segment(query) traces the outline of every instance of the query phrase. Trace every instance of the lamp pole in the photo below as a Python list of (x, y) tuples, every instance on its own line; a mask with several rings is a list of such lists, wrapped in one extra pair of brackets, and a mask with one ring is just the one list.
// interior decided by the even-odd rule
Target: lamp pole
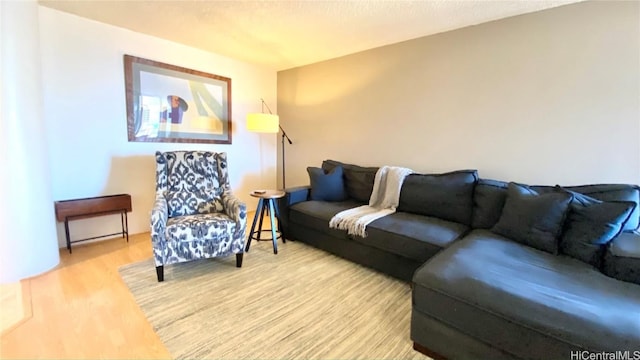
[[(281, 139), (282, 147), (282, 176), (283, 190), (286, 189), (285, 172), (285, 137), (286, 139), (290, 145), (292, 145), (292, 141), (288, 136), (282, 127), (278, 124), (279, 128), (282, 133)], [(263, 98), (261, 98), (262, 106), (262, 110), (264, 113), (264, 109), (265, 105), (266, 107), (269, 112), (269, 114), (273, 115), (272, 111), (266, 103)]]
[(291, 146), (292, 142), (282, 127), (279, 125), (280, 130), (282, 133), (282, 138), (281, 136), (282, 144), (282, 176), (283, 190), (287, 189), (286, 188), (285, 175), (285, 137)]

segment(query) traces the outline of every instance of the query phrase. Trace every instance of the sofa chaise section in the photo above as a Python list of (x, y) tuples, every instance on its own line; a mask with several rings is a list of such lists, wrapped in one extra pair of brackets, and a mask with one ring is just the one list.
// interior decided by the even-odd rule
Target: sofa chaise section
[[(414, 279), (411, 337), (414, 342), (444, 356), (456, 358), (570, 358), (572, 350), (602, 351), (640, 350), (640, 287), (608, 277), (592, 266), (566, 256), (557, 256), (522, 245), (485, 230), (475, 230), (434, 257), (416, 272)], [(451, 347), (439, 338), (454, 343), (458, 339), (467, 346)]]

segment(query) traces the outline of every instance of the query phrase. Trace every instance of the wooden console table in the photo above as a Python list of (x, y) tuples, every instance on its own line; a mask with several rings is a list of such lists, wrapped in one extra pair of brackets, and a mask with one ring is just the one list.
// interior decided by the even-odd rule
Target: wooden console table
[[(127, 212), (132, 212), (131, 197), (129, 194), (119, 194), (106, 196), (58, 201), (54, 202), (56, 218), (59, 222), (64, 221), (67, 248), (71, 254), (71, 244), (94, 239), (121, 234), (128, 241), (128, 225)], [(113, 214), (119, 214), (121, 215), (121, 220), (122, 230), (119, 232), (71, 241), (69, 229), (69, 221), (73, 220)]]

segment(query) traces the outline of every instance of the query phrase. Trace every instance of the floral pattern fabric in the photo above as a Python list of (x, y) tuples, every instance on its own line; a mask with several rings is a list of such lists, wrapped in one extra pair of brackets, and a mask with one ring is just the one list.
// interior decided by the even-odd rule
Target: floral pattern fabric
[(226, 153), (219, 153), (199, 151), (156, 152), (156, 198), (151, 217), (151, 235), (155, 261), (158, 266), (204, 258), (230, 255), (243, 252), (246, 227), (246, 205), (233, 195), (229, 185)]

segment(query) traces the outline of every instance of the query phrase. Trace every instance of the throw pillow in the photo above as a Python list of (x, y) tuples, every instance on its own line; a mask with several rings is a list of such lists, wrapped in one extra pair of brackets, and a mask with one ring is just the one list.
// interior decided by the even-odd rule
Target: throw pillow
[(475, 229), (491, 229), (497, 223), (499, 219), (506, 200), (507, 194), (508, 182), (486, 179), (479, 179), (474, 190), (474, 204), (472, 222), (471, 226)]
[(375, 178), (378, 168), (376, 167), (365, 167), (349, 164), (344, 164), (340, 162), (332, 160), (324, 160), (321, 167), (327, 172), (338, 166), (343, 167), (344, 177), (344, 182), (347, 193), (349, 197), (364, 203), (368, 203), (373, 189)]
[(441, 174), (412, 174), (407, 176), (402, 186), (399, 201), (398, 211), (414, 213), (438, 218), (463, 224), (470, 225), (472, 217), (474, 188), (478, 179), (477, 170), (463, 170)]
[(310, 178), (310, 196), (311, 200), (334, 201), (345, 201), (348, 197), (344, 187), (343, 174), (343, 167), (337, 166), (327, 173), (322, 168), (312, 167), (306, 168)]
[(561, 192), (555, 192), (544, 194), (540, 194), (526, 186), (514, 183), (508, 183), (507, 196), (499, 221), (491, 230), (496, 233), (534, 248), (554, 254), (558, 254), (558, 241), (572, 198), (571, 193)]
[(587, 263), (599, 269), (601, 268), (606, 245), (622, 232), (624, 224), (629, 218), (636, 206), (635, 202), (626, 202), (620, 201), (604, 202), (582, 194), (557, 187), (558, 190), (570, 193), (573, 197), (562, 237), (560, 241), (560, 252)]
[[(624, 225), (623, 231), (632, 231), (638, 229), (640, 225), (640, 186), (631, 184), (590, 184), (592, 185), (569, 186), (562, 186), (562, 188), (571, 191), (586, 195), (590, 197), (598, 200), (607, 202), (612, 201), (618, 201), (633, 202), (637, 204), (635, 209), (630, 216)], [(557, 191), (555, 186), (531, 186), (532, 189), (540, 193), (554, 192)]]
[(640, 225), (640, 189), (637, 185), (617, 184), (605, 184), (601, 185), (591, 185), (572, 187), (566, 187), (566, 189), (582, 193), (599, 200), (607, 202), (610, 201), (618, 201), (633, 202), (637, 204), (635, 208), (632, 212), (629, 218), (625, 223), (623, 227), (623, 231), (632, 231), (638, 229)]
[(169, 191), (166, 193), (166, 197), (168, 209), (168, 216), (171, 217), (191, 215), (216, 212), (221, 211), (222, 207), (221, 199), (220, 195), (216, 195), (216, 191), (191, 191), (180, 190), (176, 191)]

